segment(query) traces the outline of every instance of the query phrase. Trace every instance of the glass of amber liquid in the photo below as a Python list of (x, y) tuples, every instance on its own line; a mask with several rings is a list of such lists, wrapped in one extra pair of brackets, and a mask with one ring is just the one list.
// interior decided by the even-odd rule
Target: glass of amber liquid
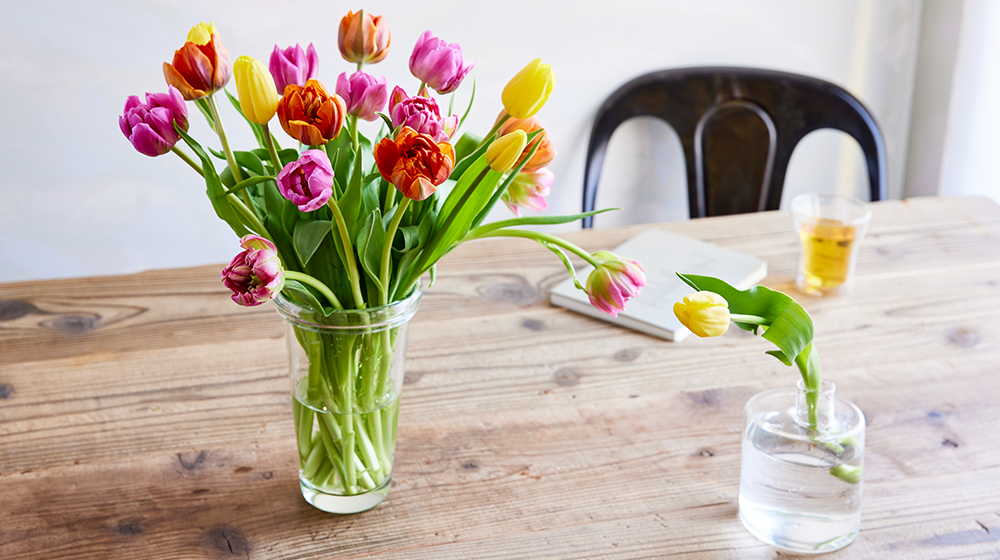
[(850, 292), (858, 247), (866, 231), (871, 215), (869, 204), (853, 198), (839, 195), (811, 193), (797, 196), (793, 199), (791, 208), (795, 225), (800, 237), (801, 247), (796, 285), (804, 293), (816, 296), (838, 295)]

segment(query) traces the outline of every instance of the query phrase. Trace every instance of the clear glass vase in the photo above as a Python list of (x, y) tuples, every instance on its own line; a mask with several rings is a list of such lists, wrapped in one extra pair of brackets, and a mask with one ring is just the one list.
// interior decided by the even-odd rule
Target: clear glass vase
[(400, 396), (403, 378), (408, 324), (416, 312), (421, 296), (419, 284), (406, 299), (387, 305), (363, 310), (336, 310), (328, 316), (279, 295), (274, 301), (286, 324), (285, 335), (290, 367), (301, 492), (306, 501), (322, 511), (343, 514), (356, 513), (373, 508), (385, 498), (390, 489)]
[(800, 379), (797, 390), (790, 388), (765, 391), (752, 397), (745, 406), (745, 425), (742, 438), (739, 517), (748, 531), (767, 544), (798, 553), (824, 553), (844, 548), (856, 538), (860, 526), (865, 427), (864, 415), (858, 407), (846, 400), (836, 397), (834, 384), (824, 380), (819, 391), (808, 392)]

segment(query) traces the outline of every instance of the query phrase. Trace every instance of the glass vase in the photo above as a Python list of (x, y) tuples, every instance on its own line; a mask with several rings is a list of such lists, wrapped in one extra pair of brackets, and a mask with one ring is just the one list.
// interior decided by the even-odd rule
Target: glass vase
[(778, 548), (799, 553), (826, 553), (845, 547), (856, 538), (860, 526), (863, 464), (865, 437), (865, 418), (860, 409), (848, 401), (835, 396), (835, 385), (824, 380), (818, 392), (807, 391), (800, 379), (797, 389), (788, 388), (765, 391), (751, 398), (745, 406), (745, 424), (742, 437), (739, 517), (746, 529), (760, 540)]
[(399, 401), (403, 378), (408, 325), (419, 305), (421, 290), (419, 285), (405, 299), (388, 305), (361, 310), (337, 310), (327, 315), (279, 295), (274, 301), (285, 322), (285, 336), (289, 359), (301, 492), (307, 502), (323, 511), (342, 514), (356, 513), (373, 508), (385, 499), (390, 487), (395, 448)]

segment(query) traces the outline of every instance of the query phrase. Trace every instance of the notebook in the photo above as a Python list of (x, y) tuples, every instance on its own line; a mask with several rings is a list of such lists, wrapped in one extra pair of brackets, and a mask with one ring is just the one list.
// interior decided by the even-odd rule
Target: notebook
[[(715, 276), (742, 290), (751, 287), (767, 276), (767, 263), (763, 260), (710, 243), (657, 229), (649, 229), (611, 250), (620, 256), (640, 261), (646, 272), (647, 284), (641, 291), (639, 296), (628, 301), (625, 310), (613, 317), (594, 307), (585, 292), (576, 288), (571, 277), (556, 286), (550, 292), (551, 303), (580, 313), (672, 341), (679, 342), (691, 332), (681, 325), (673, 314), (673, 305), (693, 290), (678, 278), (675, 272)], [(594, 267), (588, 265), (577, 270), (577, 277), (582, 285)]]

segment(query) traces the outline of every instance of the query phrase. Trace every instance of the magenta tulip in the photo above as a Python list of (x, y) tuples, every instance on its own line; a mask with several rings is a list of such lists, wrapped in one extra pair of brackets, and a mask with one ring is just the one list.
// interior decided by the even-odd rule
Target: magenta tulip
[(286, 165), (279, 173), (276, 178), (279, 191), (282, 196), (296, 204), (299, 210), (303, 212), (311, 212), (325, 205), (332, 195), (333, 171), (331, 164), (326, 154), (320, 150), (308, 150), (297, 160)]
[(516, 216), (521, 217), (520, 207), (525, 207), (537, 211), (544, 211), (548, 206), (545, 197), (549, 196), (550, 188), (554, 181), (554, 174), (546, 168), (542, 168), (532, 171), (520, 171), (501, 198)]
[(407, 126), (417, 132), (430, 136), (438, 143), (448, 141), (457, 128), (459, 118), (457, 114), (441, 119), (437, 102), (433, 99), (418, 95), (410, 98), (403, 89), (396, 85), (389, 100), (389, 111), (393, 127)]
[(275, 246), (267, 239), (252, 234), (243, 237), (240, 241), (243, 249), (222, 272), (221, 277), (222, 283), (233, 292), (232, 300), (241, 306), (254, 306), (259, 305), (271, 299), (284, 287), (284, 272)]
[(187, 113), (184, 100), (179, 90), (172, 86), (168, 86), (168, 93), (146, 93), (146, 101), (142, 102), (137, 96), (129, 96), (125, 104), (124, 113), (119, 119), (120, 128), (136, 150), (148, 156), (155, 157), (170, 151), (180, 138), (174, 127), (174, 123), (184, 131), (188, 131)]
[(276, 44), (269, 61), (269, 70), (274, 80), (278, 94), (283, 95), (286, 86), (292, 84), (300, 86), (304, 86), (309, 79), (316, 79), (318, 72), (318, 56), (314, 47), (311, 43), (305, 51), (297, 44), (293, 47), (288, 47), (282, 50)]
[(440, 39), (433, 36), (429, 30), (419, 37), (409, 60), (409, 67), (412, 74), (432, 89), (441, 94), (451, 93), (457, 89), (464, 78), (474, 66), (473, 62), (465, 63), (461, 48), (457, 43), (449, 44)]
[(356, 71), (348, 77), (346, 72), (339, 75), (336, 86), (336, 94), (343, 98), (347, 108), (348, 113), (370, 122), (378, 119), (377, 112), (382, 111), (386, 104), (388, 93), (385, 77), (378, 79), (362, 71)]
[(639, 295), (640, 289), (646, 285), (646, 276), (642, 265), (637, 261), (624, 258), (607, 251), (598, 251), (593, 254), (594, 258), (604, 261), (588, 276), (585, 287), (591, 303), (600, 310), (614, 317), (621, 311), (625, 309), (626, 302), (630, 299)]

